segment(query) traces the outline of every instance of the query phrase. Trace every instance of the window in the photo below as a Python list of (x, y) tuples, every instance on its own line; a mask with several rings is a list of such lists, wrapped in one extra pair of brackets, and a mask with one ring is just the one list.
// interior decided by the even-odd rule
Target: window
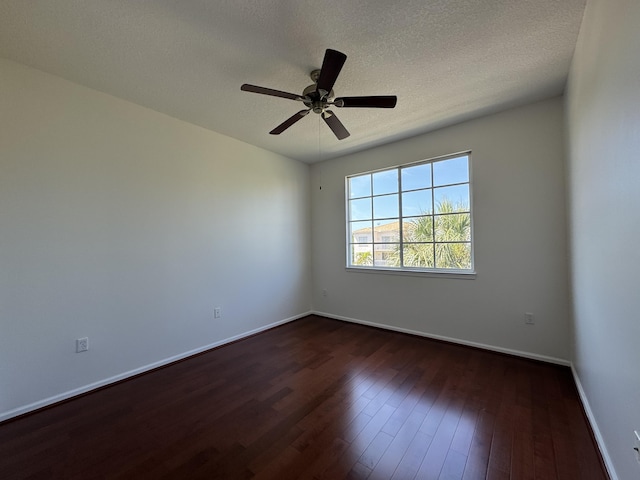
[(470, 166), (470, 152), (352, 176), (346, 177), (347, 201), (347, 267), (358, 268), (427, 272), (473, 273), (473, 253)]

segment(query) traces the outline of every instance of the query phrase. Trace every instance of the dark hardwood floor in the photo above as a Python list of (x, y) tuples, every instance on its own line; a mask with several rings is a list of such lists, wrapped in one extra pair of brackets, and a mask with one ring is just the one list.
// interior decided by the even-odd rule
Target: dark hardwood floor
[(0, 477), (4, 479), (274, 479), (446, 479), (591, 480), (607, 478), (582, 411), (569, 369), (489, 352), (323, 318), (311, 316), (0, 425)]

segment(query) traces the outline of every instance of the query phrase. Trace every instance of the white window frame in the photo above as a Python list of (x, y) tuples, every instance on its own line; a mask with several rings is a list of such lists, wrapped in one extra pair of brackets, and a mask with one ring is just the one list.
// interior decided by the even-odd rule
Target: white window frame
[[(470, 150), (456, 153), (380, 169), (356, 173), (345, 177), (346, 259), (346, 267), (347, 271), (385, 273), (427, 276), (445, 276), (459, 278), (475, 278), (476, 274), (475, 269), (474, 250), (474, 234), (472, 156)], [(468, 185), (469, 193), (470, 241), (469, 239), (471, 268), (467, 269), (411, 267), (403, 266), (397, 267), (377, 265), (351, 265), (351, 247), (361, 242), (353, 242), (351, 238), (350, 199), (349, 180), (354, 177), (388, 171), (397, 170), (398, 174), (398, 197), (399, 206), (398, 219), (400, 226), (400, 236), (399, 241), (401, 258), (404, 244), (402, 231), (403, 225), (402, 194), (411, 191), (411, 189), (402, 190), (402, 179), (401, 170), (404, 168), (436, 163), (442, 161), (451, 160), (460, 157), (467, 157), (468, 173), (468, 182), (464, 182), (447, 185), (433, 185), (433, 174), (430, 188), (432, 196), (432, 209), (431, 216), (436, 217), (433, 193), (436, 188), (457, 185)], [(382, 245), (376, 241), (372, 230), (372, 245), (375, 253), (375, 245)], [(373, 198), (377, 196), (371, 190), (370, 195), (358, 198)], [(433, 241), (434, 245), (447, 242), (436, 242), (435, 237)]]

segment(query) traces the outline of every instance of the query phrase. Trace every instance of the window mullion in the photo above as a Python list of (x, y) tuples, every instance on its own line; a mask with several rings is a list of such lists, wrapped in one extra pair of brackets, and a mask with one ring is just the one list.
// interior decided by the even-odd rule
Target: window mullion
[(399, 209), (398, 213), (399, 231), (399, 237), (398, 242), (400, 267), (403, 268), (404, 266), (404, 234), (403, 230), (404, 224), (403, 218), (402, 186), (402, 182), (401, 178), (402, 174), (402, 170), (398, 167), (398, 196), (399, 200), (398, 203)]
[(431, 164), (430, 175), (431, 173), (431, 200), (432, 210), (431, 214), (432, 218), (431, 225), (432, 229), (433, 255), (433, 268), (435, 269), (437, 268), (436, 261), (436, 245), (435, 222), (436, 224), (435, 214), (436, 210), (435, 199), (434, 171), (433, 164)]
[(375, 227), (375, 220), (374, 203), (373, 180), (372, 180), (371, 203), (371, 247), (372, 245), (371, 253), (372, 257), (371, 258), (372, 266), (376, 266), (376, 250)]

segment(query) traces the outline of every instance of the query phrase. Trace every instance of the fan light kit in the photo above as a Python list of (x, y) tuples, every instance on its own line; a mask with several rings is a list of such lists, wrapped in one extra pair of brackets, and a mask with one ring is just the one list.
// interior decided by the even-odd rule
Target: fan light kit
[(346, 54), (327, 48), (321, 69), (312, 71), (310, 76), (314, 83), (304, 89), (301, 95), (243, 83), (240, 90), (261, 94), (273, 96), (302, 102), (307, 108), (298, 112), (268, 133), (275, 135), (279, 135), (311, 112), (321, 115), (325, 122), (339, 140), (347, 138), (350, 134), (334, 113), (327, 108), (334, 106), (340, 108), (395, 108), (397, 101), (397, 96), (382, 96), (334, 97), (333, 87), (340, 72), (347, 58)]

